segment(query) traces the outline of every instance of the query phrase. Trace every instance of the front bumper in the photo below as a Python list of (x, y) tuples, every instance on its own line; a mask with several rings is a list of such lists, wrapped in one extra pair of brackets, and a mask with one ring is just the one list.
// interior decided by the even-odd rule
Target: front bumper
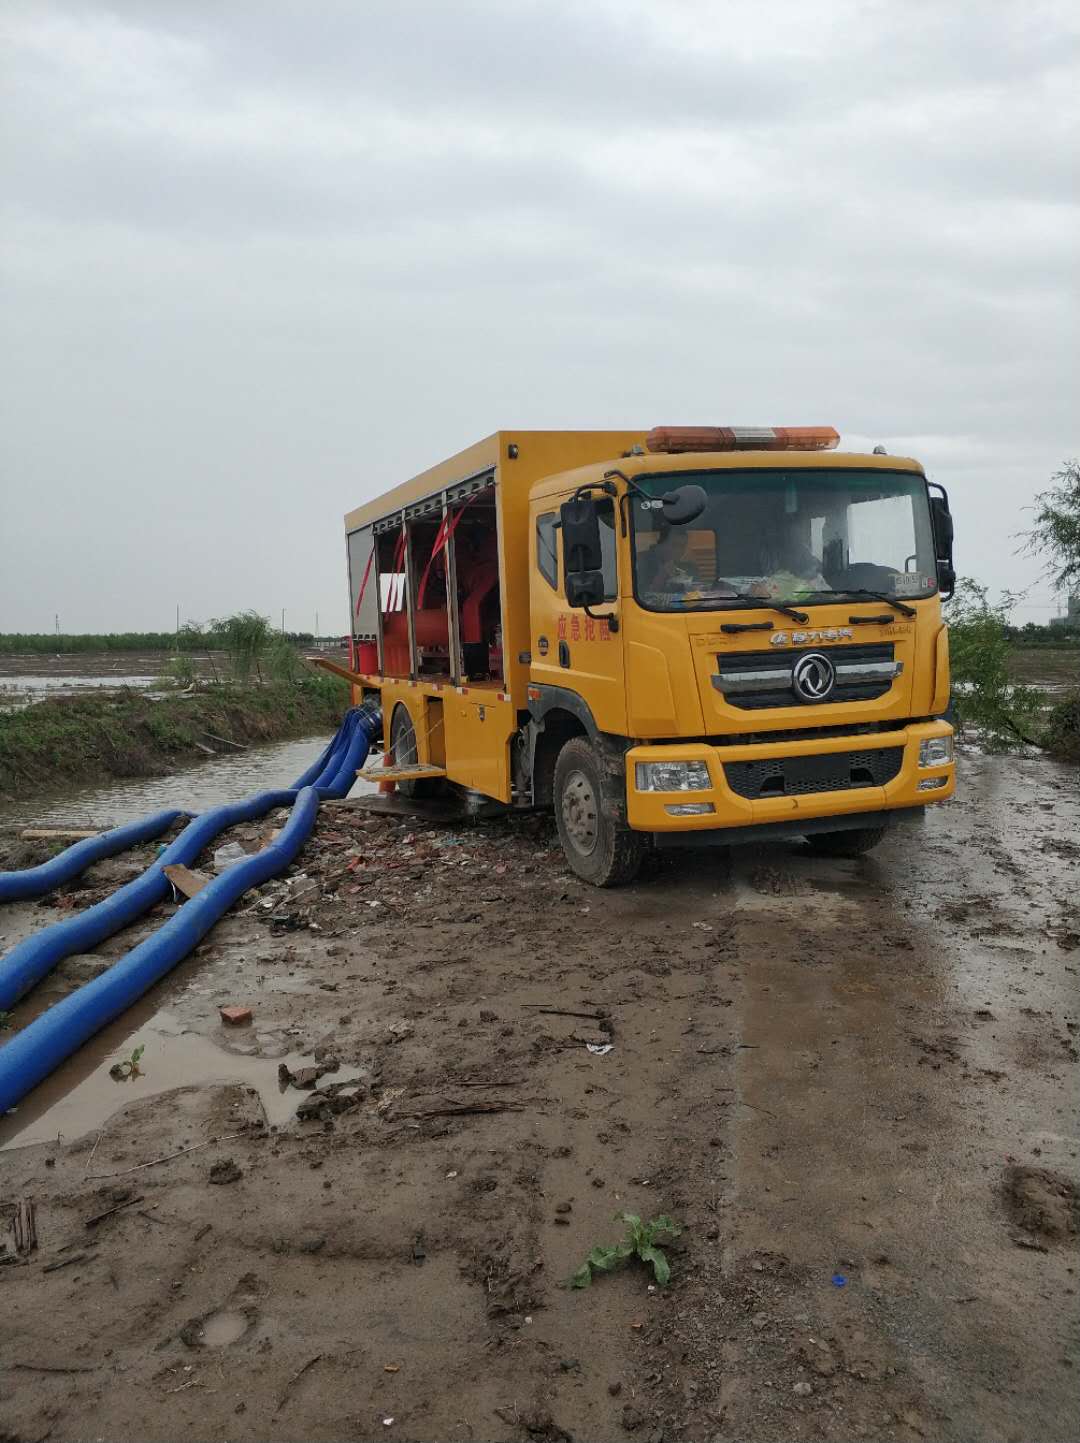
[[(884, 812), (927, 805), (948, 799), (955, 790), (955, 762), (928, 767), (919, 767), (919, 743), (931, 737), (951, 736), (954, 729), (942, 720), (912, 723), (901, 729), (861, 735), (717, 746), (701, 743), (637, 746), (626, 753), (627, 821), (633, 829), (657, 833), (704, 831), (782, 823), (793, 824), (800, 820)], [(711, 786), (706, 790), (665, 792), (639, 791), (636, 786), (637, 762), (694, 761), (707, 765)], [(673, 815), (667, 808), (709, 803), (714, 810), (694, 815)], [(884, 784), (852, 785), (849, 779), (889, 774)], [(814, 773), (820, 773), (828, 790), (812, 790)], [(798, 782), (787, 783), (784, 763), (791, 759), (789, 770)], [(767, 794), (753, 795), (753, 788), (761, 778)], [(939, 783), (932, 788), (919, 788), (920, 781)], [(739, 767), (739, 763), (766, 764), (758, 767)], [(847, 770), (845, 757), (858, 760)]]

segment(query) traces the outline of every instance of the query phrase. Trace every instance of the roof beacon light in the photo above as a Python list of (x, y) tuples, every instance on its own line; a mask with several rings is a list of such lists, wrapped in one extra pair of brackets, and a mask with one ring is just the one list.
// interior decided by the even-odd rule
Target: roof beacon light
[(745, 450), (778, 451), (817, 451), (834, 449), (839, 443), (839, 433), (832, 427), (755, 428), (751, 427), (654, 427), (646, 438), (647, 449), (652, 453), (707, 452)]

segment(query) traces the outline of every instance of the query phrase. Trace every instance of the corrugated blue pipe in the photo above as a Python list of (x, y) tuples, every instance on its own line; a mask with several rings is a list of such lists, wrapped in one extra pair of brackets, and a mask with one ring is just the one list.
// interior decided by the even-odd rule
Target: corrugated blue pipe
[(159, 812), (137, 822), (126, 824), (77, 843), (43, 864), (25, 870), (0, 873), (0, 902), (23, 900), (41, 896), (77, 876), (93, 863), (121, 852), (141, 843), (152, 840), (166, 832), (177, 820), (190, 817), (191, 813), (173, 809)]
[[(312, 829), (321, 799), (346, 796), (381, 724), (381, 714), (375, 705), (350, 710), (334, 740), (320, 759), (319, 785), (262, 793), (243, 802), (215, 809), (194, 820), (145, 874), (98, 906), (19, 945), (3, 963), (5, 979), (14, 961), (17, 973), (33, 982), (59, 960), (107, 936), (161, 897), (169, 885), (160, 869), (170, 861), (193, 860), (224, 827), (257, 817), (277, 806), (294, 804), (290, 818), (273, 843), (219, 875), (162, 926), (107, 971), (56, 1004), (0, 1048), (0, 1113), (10, 1108), (99, 1029), (118, 1016), (181, 960), (244, 892), (278, 874), (294, 859)], [(142, 886), (135, 900), (145, 902), (135, 912), (130, 889)], [(39, 956), (30, 949), (31, 943), (46, 944)], [(60, 947), (49, 938), (62, 933)], [(76, 924), (89, 923), (85, 933)]]
[[(317, 790), (309, 785), (296, 794), (291, 816), (273, 843), (225, 871), (177, 911), (168, 922), (100, 976), (82, 986), (22, 1030), (0, 1050), (0, 1112), (8, 1110), (97, 1031), (128, 1008), (195, 947), (228, 908), (249, 888), (259, 885), (284, 869), (296, 856), (312, 829), (320, 803)], [(266, 793), (262, 796), (277, 799), (270, 805), (280, 805), (285, 793)]]
[[(138, 822), (129, 823), (73, 845), (45, 863), (33, 868), (0, 873), (0, 902), (23, 900), (41, 896), (79, 875), (94, 863), (161, 835), (181, 818), (190, 818), (192, 814), (181, 810), (159, 812)], [(340, 762), (343, 749), (349, 742), (349, 728), (343, 724), (319, 756), (292, 785), (296, 790), (317, 782), (332, 760)], [(345, 721), (355, 714), (350, 711)]]
[[(101, 902), (20, 942), (0, 962), (0, 1010), (8, 1010), (65, 957), (92, 949), (120, 929), (134, 921), (169, 894), (170, 885), (162, 869), (171, 864), (193, 865), (198, 857), (223, 830), (241, 822), (254, 820), (276, 807), (291, 805), (299, 788), (259, 793), (245, 801), (211, 809), (192, 820), (145, 872)], [(382, 722), (377, 707), (350, 708), (335, 739), (319, 759), (321, 770), (313, 780), (320, 798), (341, 798), (347, 794)], [(313, 769), (307, 768), (301, 783)]]

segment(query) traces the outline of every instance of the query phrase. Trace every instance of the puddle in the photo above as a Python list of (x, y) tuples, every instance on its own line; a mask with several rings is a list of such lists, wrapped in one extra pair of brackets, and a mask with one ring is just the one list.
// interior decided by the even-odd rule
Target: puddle
[[(298, 1105), (309, 1093), (281, 1085), (277, 1071), (282, 1061), (291, 1069), (314, 1065), (314, 1055), (289, 1050), (287, 1039), (278, 1034), (254, 1033), (249, 1028), (237, 1029), (236, 1047), (262, 1046), (262, 1055), (249, 1055), (219, 1046), (212, 1038), (183, 1028), (177, 1016), (167, 1009), (154, 1014), (143, 1001), (92, 1039), (0, 1121), (0, 1151), (60, 1139), (71, 1141), (104, 1126), (112, 1115), (126, 1105), (182, 1086), (240, 1083), (256, 1090), (270, 1126), (283, 1126), (293, 1119)], [(117, 1082), (108, 1074), (112, 1064), (128, 1060), (138, 1045), (143, 1045), (136, 1076)], [(344, 1067), (326, 1079), (335, 1082), (352, 1081), (359, 1073)]]
[(240, 1340), (247, 1333), (252, 1321), (243, 1313), (223, 1310), (209, 1315), (202, 1320), (200, 1341), (206, 1347), (223, 1347)]

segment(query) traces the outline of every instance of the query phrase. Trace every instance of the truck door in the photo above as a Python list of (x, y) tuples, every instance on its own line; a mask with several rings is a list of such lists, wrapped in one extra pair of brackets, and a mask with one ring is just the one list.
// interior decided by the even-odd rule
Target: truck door
[(626, 711), (622, 633), (610, 623), (617, 613), (620, 585), (614, 505), (609, 498), (599, 502), (605, 583), (605, 602), (589, 608), (593, 615), (567, 605), (564, 588), (564, 562), (558, 507), (563, 497), (534, 501), (531, 512), (530, 576), (531, 678), (534, 684), (562, 688), (576, 693), (586, 702), (599, 730), (626, 735)]

